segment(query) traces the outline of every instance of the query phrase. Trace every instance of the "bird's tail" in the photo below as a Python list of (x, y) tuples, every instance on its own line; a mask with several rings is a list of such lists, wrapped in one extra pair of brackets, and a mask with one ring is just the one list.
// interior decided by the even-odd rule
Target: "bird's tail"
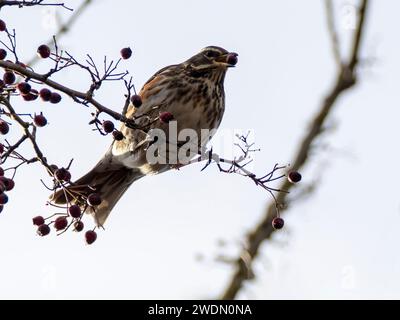
[(115, 205), (121, 197), (133, 182), (143, 177), (143, 174), (137, 170), (124, 167), (109, 169), (104, 169), (98, 166), (96, 166), (85, 175), (64, 189), (56, 192), (49, 199), (56, 204), (77, 203), (83, 207), (87, 204), (81, 201), (86, 198), (92, 193), (96, 193), (100, 195), (101, 199), (100, 205), (93, 207), (88, 207), (87, 212), (93, 215), (98, 226), (103, 226), (108, 216)]

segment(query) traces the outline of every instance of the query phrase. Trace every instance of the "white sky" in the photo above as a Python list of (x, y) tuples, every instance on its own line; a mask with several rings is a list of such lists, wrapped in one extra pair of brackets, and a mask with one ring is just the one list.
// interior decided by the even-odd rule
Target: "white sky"
[[(97, 242), (91, 246), (84, 245), (83, 234), (68, 232), (61, 237), (38, 238), (31, 223), (32, 216), (54, 212), (44, 205), (48, 194), (38, 181), (46, 175), (41, 167), (33, 165), (22, 169), (16, 177), (16, 188), (9, 194), (10, 202), (0, 216), (0, 298), (166, 298), (173, 299), (217, 297), (224, 289), (232, 271), (231, 266), (214, 261), (219, 254), (235, 257), (246, 232), (260, 220), (269, 197), (243, 177), (219, 174), (213, 167), (200, 174), (200, 166), (143, 179), (133, 185), (115, 208)], [(400, 298), (400, 256), (398, 252), (400, 217), (397, 164), (400, 160), (396, 139), (399, 135), (399, 68), (398, 21), (399, 1), (371, 2), (366, 36), (361, 56), (369, 59), (360, 73), (360, 82), (356, 88), (342, 97), (329, 123), (332, 130), (325, 135), (310, 164), (303, 172), (303, 184), (320, 181), (315, 195), (285, 213), (286, 227), (264, 246), (255, 264), (256, 279), (247, 284), (238, 297), (265, 299), (290, 298)], [(226, 112), (222, 125), (223, 129), (250, 128), (255, 129), (256, 143), (263, 150), (256, 156), (255, 171), (262, 174), (276, 163), (288, 163), (311, 118), (333, 80), (334, 66), (326, 29), (323, 1), (148, 1), (99, 1), (95, 2), (59, 45), (79, 58), (88, 53), (101, 63), (103, 55), (117, 58), (122, 47), (131, 45), (134, 57), (123, 64), (134, 76), (138, 88), (156, 71), (165, 65), (182, 62), (206, 45), (218, 45), (239, 53), (239, 63), (226, 77)], [(98, 136), (87, 124), (91, 113), (65, 97), (61, 104), (15, 103), (20, 112), (43, 111), (50, 121), (50, 126), (39, 130), (38, 138), (50, 162), (65, 164), (74, 157), (73, 176), (78, 177), (94, 165), (109, 145), (111, 138)], [(30, 59), (37, 47), (51, 36), (55, 29), (42, 27), (46, 14), (43, 8), (22, 9), (4, 8), (0, 17), (17, 30), (21, 61)], [(110, 82), (96, 97), (117, 110), (123, 104), (122, 86)], [(78, 89), (87, 89), (88, 79), (70, 71), (58, 75), (55, 79)], [(336, 0), (340, 18), (341, 8), (351, 2)], [(67, 19), (69, 12), (58, 8), (61, 20)], [(36, 66), (43, 72), (50, 66), (46, 62)], [(81, 1), (65, 1), (70, 7), (77, 7)], [(340, 28), (341, 36), (347, 39), (350, 31)], [(220, 238), (227, 242), (226, 247), (217, 246)], [(200, 254), (205, 258), (200, 262), (195, 259)]]

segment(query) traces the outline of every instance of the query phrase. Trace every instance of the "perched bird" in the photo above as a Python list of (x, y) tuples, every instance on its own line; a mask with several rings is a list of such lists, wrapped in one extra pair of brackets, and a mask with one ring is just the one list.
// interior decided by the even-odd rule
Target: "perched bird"
[[(69, 186), (56, 192), (50, 197), (55, 204), (76, 203), (82, 206), (86, 206), (88, 196), (94, 192), (100, 196), (102, 202), (96, 206), (90, 206), (86, 209), (93, 215), (98, 226), (103, 226), (112, 209), (121, 197), (133, 182), (145, 176), (160, 173), (175, 167), (176, 162), (172, 163), (168, 157), (165, 162), (155, 163), (149, 160), (149, 148), (154, 144), (156, 139), (149, 139), (149, 133), (157, 129), (165, 133), (167, 149), (178, 149), (183, 146), (177, 139), (170, 139), (171, 118), (175, 123), (175, 128), (178, 133), (185, 129), (190, 129), (200, 137), (202, 129), (217, 129), (221, 123), (225, 105), (224, 80), (227, 69), (234, 66), (237, 62), (237, 54), (216, 46), (208, 46), (183, 63), (169, 66), (163, 68), (153, 75), (145, 84), (139, 93), (142, 103), (140, 107), (130, 105), (126, 114), (127, 118), (134, 120), (134, 127), (123, 124), (120, 129), (124, 137), (120, 140), (114, 140), (107, 152), (92, 170)], [(199, 138), (196, 142), (199, 146), (207, 142)]]

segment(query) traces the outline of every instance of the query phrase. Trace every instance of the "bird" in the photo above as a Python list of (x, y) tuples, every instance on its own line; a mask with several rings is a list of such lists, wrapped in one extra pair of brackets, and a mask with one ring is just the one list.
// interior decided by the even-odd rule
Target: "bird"
[[(125, 117), (134, 121), (134, 126), (122, 123), (119, 131), (123, 134), (123, 139), (115, 139), (102, 158), (90, 171), (74, 182), (51, 195), (50, 200), (55, 204), (77, 204), (93, 216), (97, 226), (102, 228), (111, 211), (122, 196), (133, 183), (145, 176), (158, 174), (174, 168), (179, 167), (179, 163), (173, 162), (168, 152), (173, 149), (178, 152), (183, 146), (179, 139), (170, 139), (171, 123), (175, 124), (176, 133), (186, 129), (197, 135), (191, 142), (201, 147), (208, 142), (220, 125), (225, 109), (225, 101), (224, 82), (227, 69), (236, 66), (238, 54), (216, 46), (207, 46), (198, 53), (182, 63), (168, 66), (161, 69), (152, 76), (143, 86), (138, 94), (141, 101), (141, 106), (129, 105)], [(165, 141), (164, 155), (167, 154), (163, 162), (151, 162), (149, 150), (163, 140), (150, 136), (152, 132), (164, 133)], [(94, 193), (100, 197), (100, 203), (96, 205), (87, 204), (89, 195)], [(201, 130), (206, 130), (210, 132), (206, 138), (201, 137)], [(153, 156), (159, 156), (162, 152), (157, 149)]]

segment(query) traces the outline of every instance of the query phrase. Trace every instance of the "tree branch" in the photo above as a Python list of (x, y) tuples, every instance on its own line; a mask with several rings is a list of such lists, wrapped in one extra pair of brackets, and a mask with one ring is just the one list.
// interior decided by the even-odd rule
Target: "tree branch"
[[(352, 47), (350, 57), (347, 63), (342, 63), (339, 68), (336, 80), (332, 88), (323, 101), (319, 111), (312, 121), (309, 131), (303, 139), (298, 150), (295, 154), (293, 164), (293, 170), (298, 170), (306, 164), (313, 143), (323, 130), (323, 125), (330, 114), (338, 98), (342, 93), (356, 84), (356, 77), (355, 73), (359, 57), (359, 50), (365, 26), (365, 19), (367, 8), (368, 0), (362, 0), (359, 9), (357, 26), (353, 36)], [(259, 249), (264, 240), (269, 239), (275, 230), (273, 228), (271, 224), (275, 213), (275, 203), (270, 203), (266, 209), (266, 213), (262, 221), (251, 231), (247, 237), (247, 247), (241, 252), (240, 257), (247, 256), (246, 262), (243, 258), (238, 258), (235, 263), (235, 271), (225, 291), (222, 296), (222, 299), (234, 299), (251, 272), (251, 266), (259, 251)], [(278, 188), (284, 190), (289, 190), (294, 186), (285, 179)], [(277, 197), (278, 204), (287, 202), (287, 193), (279, 193)], [(281, 215), (288, 206), (280, 210)]]
[(99, 112), (103, 112), (108, 114), (115, 119), (127, 123), (131, 123), (132, 121), (121, 114), (110, 109), (103, 105), (93, 98), (91, 94), (82, 92), (72, 89), (50, 79), (47, 74), (39, 74), (33, 71), (29, 70), (18, 64), (7, 61), (0, 61), (0, 67), (18, 72), (28, 78), (37, 80), (48, 85), (48, 86), (53, 88), (64, 93), (72, 98), (76, 102), (82, 104), (84, 101), (94, 106)]
[(63, 3), (43, 3), (43, 0), (36, 0), (28, 1), (24, 0), (20, 1), (6, 0), (0, 0), (0, 10), (5, 6), (18, 6), (19, 8), (33, 6), (59, 6), (64, 8), (70, 11), (74, 10), (68, 7)]

